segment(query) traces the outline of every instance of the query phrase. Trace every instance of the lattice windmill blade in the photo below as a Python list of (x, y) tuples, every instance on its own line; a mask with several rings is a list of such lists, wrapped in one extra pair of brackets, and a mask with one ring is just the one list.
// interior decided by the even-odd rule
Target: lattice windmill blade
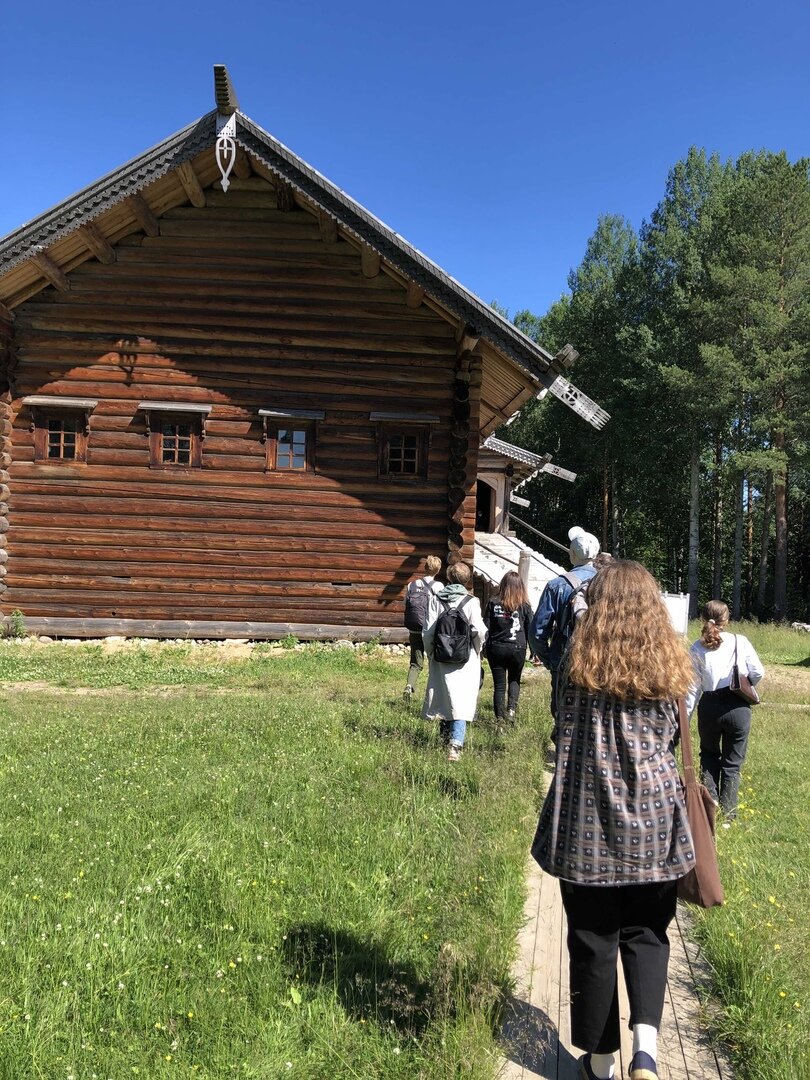
[(610, 418), (609, 414), (575, 386), (562, 376), (558, 376), (548, 388), (551, 393), (598, 430), (602, 429)]

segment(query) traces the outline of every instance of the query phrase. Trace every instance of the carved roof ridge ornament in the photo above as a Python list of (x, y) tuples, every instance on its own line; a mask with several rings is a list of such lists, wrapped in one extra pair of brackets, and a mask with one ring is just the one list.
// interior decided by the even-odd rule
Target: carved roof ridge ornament
[(217, 136), (215, 147), (215, 159), (221, 175), (221, 185), (223, 192), (227, 192), (230, 185), (229, 177), (235, 165), (237, 152), (236, 137), (236, 115), (239, 109), (238, 100), (226, 66), (222, 64), (214, 64), (214, 75), (215, 101), (217, 112), (216, 128)]
[(214, 71), (215, 101), (217, 111), (220, 115), (227, 116), (239, 111), (239, 103), (229, 74), (225, 64), (214, 64)]
[(223, 192), (227, 192), (230, 185), (229, 177), (236, 163), (237, 147), (235, 138), (236, 132), (236, 112), (226, 117), (217, 115), (217, 137), (215, 145), (215, 159), (221, 175), (221, 185)]

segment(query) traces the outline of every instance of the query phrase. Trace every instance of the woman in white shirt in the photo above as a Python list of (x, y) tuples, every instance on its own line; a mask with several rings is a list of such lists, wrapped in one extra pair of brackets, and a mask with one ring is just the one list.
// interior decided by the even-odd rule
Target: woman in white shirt
[(712, 599), (703, 609), (704, 624), (700, 638), (690, 647), (698, 680), (687, 698), (687, 711), (690, 715), (696, 701), (698, 706), (698, 729), (700, 740), (700, 758), (704, 784), (723, 810), (728, 821), (736, 816), (741, 769), (745, 758), (751, 723), (751, 706), (729, 687), (735, 658), (741, 674), (746, 674), (753, 686), (764, 676), (764, 669), (752, 645), (744, 635), (734, 635), (725, 630), (729, 620), (729, 609), (725, 603)]

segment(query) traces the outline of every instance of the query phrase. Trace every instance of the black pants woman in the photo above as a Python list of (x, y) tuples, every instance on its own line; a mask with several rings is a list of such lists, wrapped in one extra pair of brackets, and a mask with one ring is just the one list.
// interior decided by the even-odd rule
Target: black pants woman
[(742, 765), (745, 759), (751, 724), (751, 708), (736, 694), (727, 687), (714, 691), (704, 692), (698, 703), (698, 729), (700, 740), (700, 759), (703, 781), (713, 798), (718, 801), (728, 820), (733, 820), (736, 815)]
[(729, 688), (734, 668), (747, 676), (752, 685), (758, 684), (764, 675), (764, 669), (754, 648), (744, 635), (730, 633), (727, 629), (729, 618), (729, 607), (720, 600), (711, 600), (703, 608), (704, 623), (700, 637), (690, 648), (696, 674), (696, 681), (687, 698), (687, 713), (691, 712), (693, 704), (697, 700), (698, 729), (700, 738), (700, 758), (704, 784), (724, 812), (728, 823), (736, 816), (742, 764), (745, 758), (752, 719), (750, 704)]
[(493, 694), (493, 703), (495, 715), (498, 719), (514, 719), (520, 692), (521, 677), (525, 662), (526, 654), (525, 647), (519, 650), (509, 645), (500, 645), (492, 643), (487, 646), (487, 657), (492, 674), (494, 687)]
[(561, 881), (561, 894), (568, 925), (567, 936), (570, 964), (570, 984), (578, 992), (572, 993), (570, 1006), (572, 1041), (576, 1046), (591, 1047), (596, 1054), (610, 1054), (616, 1047), (620, 1025), (617, 973), (617, 958), (621, 961), (631, 1007), (630, 1026), (647, 1025), (658, 1031), (663, 1013), (670, 948), (667, 930), (676, 912), (676, 881), (669, 881), (627, 885), (614, 888), (582, 885)]
[(490, 600), (484, 612), (484, 620), (487, 630), (486, 655), (492, 672), (494, 687), (493, 703), (496, 720), (514, 720), (520, 691), (520, 682), (526, 655), (528, 631), (532, 616), (532, 609), (525, 586), (518, 573), (509, 570), (502, 578), (497, 595)]

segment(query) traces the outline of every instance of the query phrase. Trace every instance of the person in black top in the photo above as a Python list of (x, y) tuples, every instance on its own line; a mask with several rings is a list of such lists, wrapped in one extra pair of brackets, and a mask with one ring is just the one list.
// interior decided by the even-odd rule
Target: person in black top
[(500, 583), (498, 596), (490, 600), (483, 617), (488, 630), (486, 652), (494, 683), (494, 710), (497, 720), (514, 720), (520, 691), (520, 680), (526, 657), (527, 638), (533, 614), (525, 586), (517, 572), (511, 571), (506, 573)]

